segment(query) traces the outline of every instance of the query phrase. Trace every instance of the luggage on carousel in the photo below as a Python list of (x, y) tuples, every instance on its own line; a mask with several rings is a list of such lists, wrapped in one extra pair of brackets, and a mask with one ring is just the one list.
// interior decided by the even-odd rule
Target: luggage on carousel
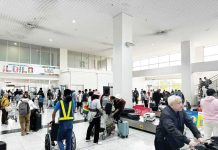
[(127, 117), (128, 113), (135, 113), (135, 110), (132, 108), (124, 108), (123, 113), (122, 111), (121, 116), (123, 116)]
[(140, 115), (136, 113), (128, 113), (127, 117), (132, 120), (139, 120), (140, 119)]

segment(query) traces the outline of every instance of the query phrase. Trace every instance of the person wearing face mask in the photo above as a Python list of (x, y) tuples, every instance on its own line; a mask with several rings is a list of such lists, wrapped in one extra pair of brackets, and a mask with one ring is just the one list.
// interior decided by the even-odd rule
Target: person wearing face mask
[[(181, 98), (178, 96), (173, 95), (168, 98), (168, 106), (165, 107), (161, 114), (159, 124), (156, 129), (155, 142), (155, 149), (158, 150), (178, 150), (186, 144), (193, 148), (194, 147), (199, 143), (203, 143), (204, 141), (199, 131), (192, 121), (192, 118), (189, 117), (183, 109), (183, 104)], [(183, 134), (184, 130), (184, 125), (185, 125), (190, 129), (194, 136), (198, 141), (199, 142), (195, 142), (194, 140), (191, 140)]]

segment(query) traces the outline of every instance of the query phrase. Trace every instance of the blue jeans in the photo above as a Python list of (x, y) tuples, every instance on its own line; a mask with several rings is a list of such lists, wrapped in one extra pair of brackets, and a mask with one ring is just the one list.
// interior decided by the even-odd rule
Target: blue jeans
[(63, 140), (66, 139), (66, 150), (71, 150), (72, 144), (72, 129), (63, 129), (65, 128), (61, 125), (60, 124), (58, 131), (57, 139), (58, 145), (60, 150), (64, 150), (64, 147)]

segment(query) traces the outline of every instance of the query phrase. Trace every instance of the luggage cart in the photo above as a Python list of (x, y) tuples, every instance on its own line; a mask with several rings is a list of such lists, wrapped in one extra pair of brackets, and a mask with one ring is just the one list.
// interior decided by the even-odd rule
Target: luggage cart
[(8, 113), (8, 118), (16, 121), (14, 122), (17, 122), (17, 112), (16, 103), (14, 100), (11, 104), (11, 106), (12, 110)]
[[(53, 124), (49, 123), (47, 127), (47, 133), (45, 137), (45, 150), (50, 150), (54, 149), (55, 145), (52, 145), (52, 141), (53, 142), (57, 141), (57, 136), (59, 125), (58, 123)], [(70, 150), (76, 150), (76, 138), (74, 132), (72, 132), (72, 149)]]

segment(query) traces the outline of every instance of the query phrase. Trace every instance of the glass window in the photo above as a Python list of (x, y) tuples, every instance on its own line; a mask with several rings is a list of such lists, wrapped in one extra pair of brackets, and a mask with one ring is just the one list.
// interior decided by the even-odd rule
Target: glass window
[(218, 60), (218, 55), (210, 55), (212, 56), (208, 56), (204, 57), (204, 61), (214, 61)]
[(20, 56), (19, 51), (19, 43), (17, 42), (9, 41), (8, 44), (8, 61), (11, 62), (19, 62), (19, 54)]
[(135, 61), (134, 63), (133, 61), (133, 66), (134, 68), (141, 65), (141, 62), (139, 61)]
[(59, 62), (60, 58), (59, 55), (60, 57), (60, 50), (58, 49), (51, 48), (51, 66), (59, 66), (60, 64), (60, 60)]
[(81, 68), (82, 67), (81, 64), (81, 56), (82, 58), (81, 53), (77, 52), (73, 52), (74, 58), (73, 56), (73, 60), (74, 68)]
[(170, 66), (169, 65), (169, 62), (165, 62), (167, 63), (161, 63), (159, 64), (159, 68), (166, 67)]
[(141, 60), (141, 66), (144, 66), (148, 65), (149, 61), (148, 59), (143, 59), (145, 60)]
[(171, 54), (170, 57), (170, 61), (174, 61), (181, 60), (181, 54), (179, 53), (175, 54)]
[(81, 67), (87, 69), (89, 68), (89, 55), (87, 54), (82, 54), (82, 56)]
[(20, 44), (20, 63), (25, 63), (29, 64), (30, 62), (30, 45), (29, 44), (21, 43)]
[(176, 66), (181, 65), (181, 61), (172, 61), (174, 62), (170, 62), (170, 66)]
[(31, 46), (31, 64), (40, 64), (40, 51), (41, 47), (40, 46), (32, 45)]
[(107, 58), (107, 71), (112, 71), (112, 58)]
[(46, 47), (42, 47), (41, 50), (41, 65), (50, 65), (50, 48)]
[(155, 58), (150, 58), (149, 60), (149, 64), (158, 64), (158, 57), (153, 57)]
[(148, 65), (147, 66), (143, 66), (142, 65), (141, 70), (144, 70), (149, 69)]
[(169, 55), (165, 55), (167, 56), (160, 56), (159, 59), (159, 63), (168, 62), (169, 62)]
[(218, 46), (211, 46), (204, 49), (204, 56), (217, 55), (218, 55)]
[(99, 70), (103, 70), (106, 71), (107, 67), (107, 58), (103, 57), (101, 57), (101, 69)]
[(141, 67), (135, 67), (134, 66), (133, 71), (137, 71), (141, 70)]
[(149, 69), (151, 69), (158, 68), (158, 64), (151, 64), (153, 65), (149, 65)]
[(95, 56), (95, 65), (97, 70), (100, 70), (101, 66), (101, 57), (99, 56)]
[(93, 55), (89, 55), (89, 69), (95, 69), (95, 56)]
[(6, 61), (7, 51), (7, 41), (5, 40), (0, 40), (0, 54), (1, 52), (0, 57), (0, 61)]
[(73, 59), (74, 61), (74, 56), (72, 52), (68, 51), (68, 67), (74, 68)]

